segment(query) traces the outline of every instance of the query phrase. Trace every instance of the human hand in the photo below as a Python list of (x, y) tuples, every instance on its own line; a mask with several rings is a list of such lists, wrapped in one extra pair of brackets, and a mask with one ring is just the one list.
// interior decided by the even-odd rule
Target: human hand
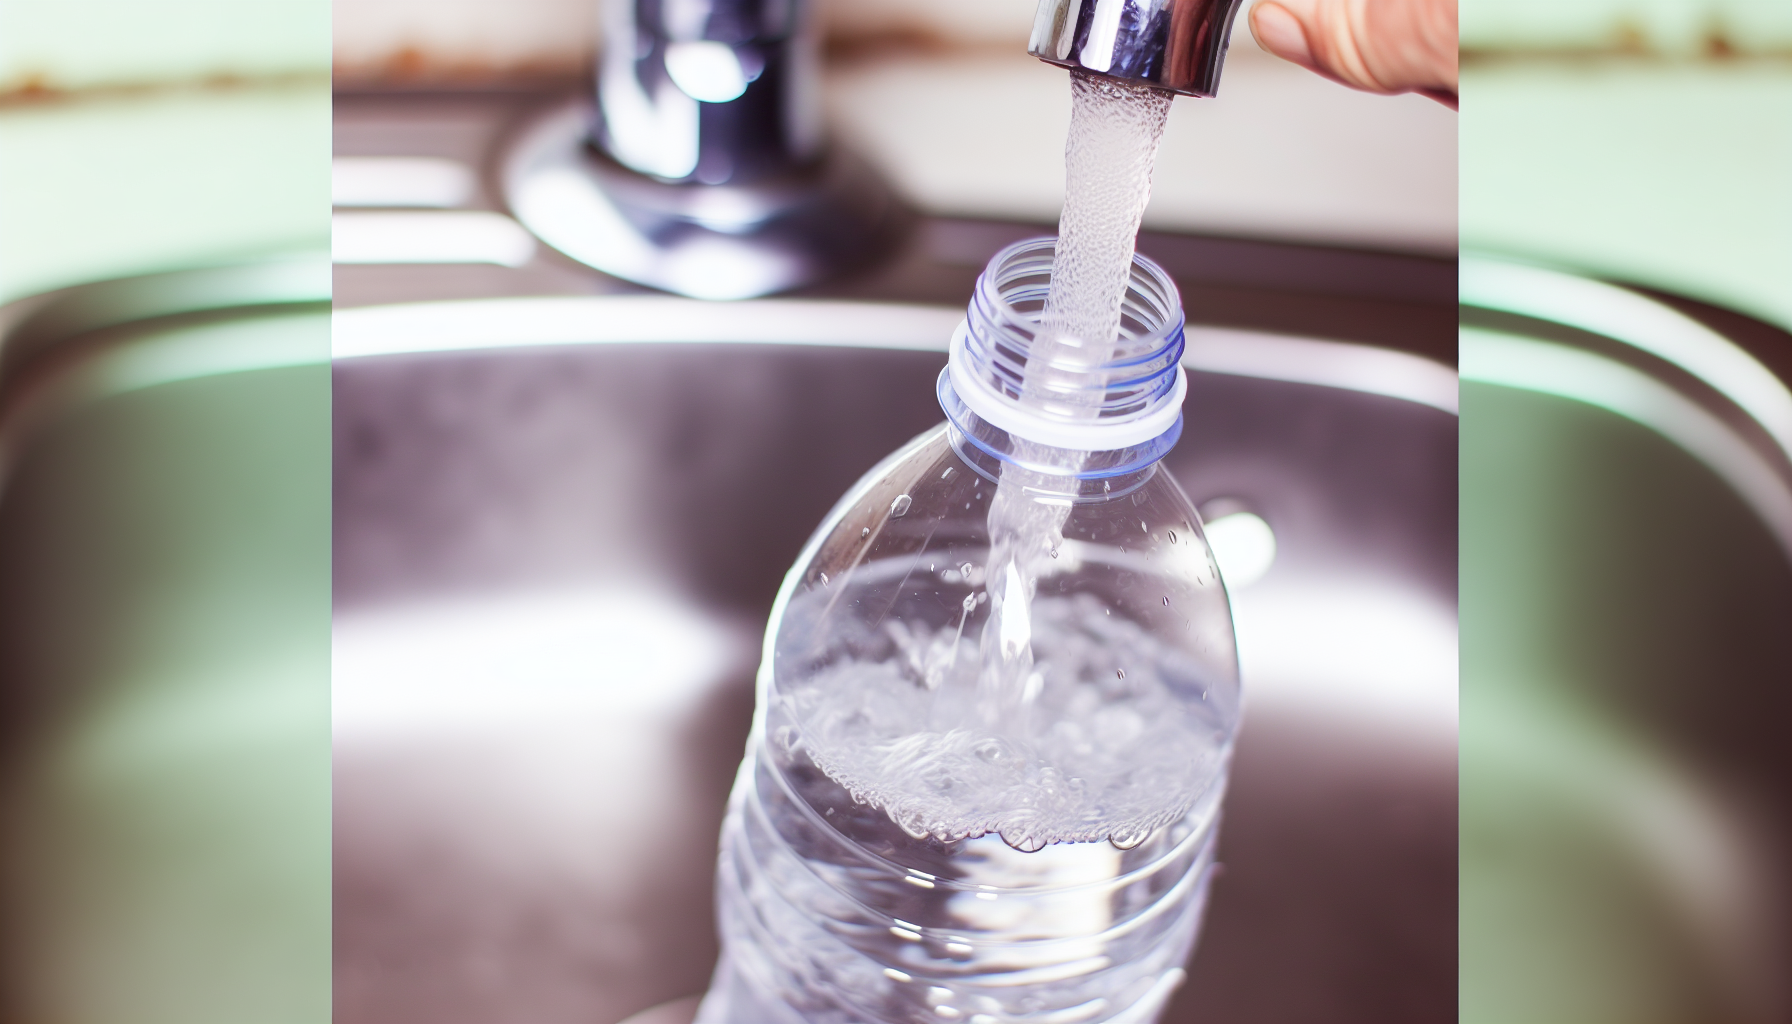
[(1257, 42), (1271, 53), (1351, 87), (1384, 94), (1418, 91), (1455, 109), (1457, 105), (1457, 0), (1261, 0), (1250, 12), (1250, 25)]

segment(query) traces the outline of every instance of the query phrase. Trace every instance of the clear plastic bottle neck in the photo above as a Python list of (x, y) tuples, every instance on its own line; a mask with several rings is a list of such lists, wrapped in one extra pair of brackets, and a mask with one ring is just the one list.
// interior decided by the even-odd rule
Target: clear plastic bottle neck
[(1089, 349), (1049, 338), (1045, 315), (1057, 239), (1043, 238), (1015, 243), (996, 255), (980, 277), (965, 320), (952, 341), (949, 366), (939, 377), (938, 397), (951, 425), (953, 444), (965, 461), (993, 480), (1005, 462), (1048, 476), (1067, 478), (1065, 490), (1080, 494), (1117, 492), (1143, 481), (1180, 437), (1187, 378), (1180, 365), (1184, 344), (1184, 320), (1176, 287), (1162, 268), (1144, 256), (1134, 255), (1117, 338), (1101, 359), (1081, 358)]

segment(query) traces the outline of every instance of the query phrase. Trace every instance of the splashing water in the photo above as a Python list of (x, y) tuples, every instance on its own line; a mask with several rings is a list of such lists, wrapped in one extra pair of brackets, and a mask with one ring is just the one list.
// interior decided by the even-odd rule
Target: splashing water
[[(1103, 390), (1087, 388), (1089, 371), (1111, 360), (1118, 339), (1137, 233), (1150, 195), (1151, 175), (1174, 94), (1101, 76), (1072, 71), (1072, 113), (1066, 148), (1066, 195), (1041, 331), (1032, 344), (1022, 386), (1021, 404), (1090, 419), (1098, 413)], [(1031, 645), (1031, 602), (1043, 564), (1059, 546), (1069, 508), (1033, 501), (1025, 492), (1046, 482), (1045, 476), (1007, 462), (988, 516), (991, 551), (987, 589), (993, 613), (981, 640), (980, 710), (990, 724), (1022, 709), (1034, 661)], [(1025, 460), (1034, 446), (1021, 440), (1015, 454)]]

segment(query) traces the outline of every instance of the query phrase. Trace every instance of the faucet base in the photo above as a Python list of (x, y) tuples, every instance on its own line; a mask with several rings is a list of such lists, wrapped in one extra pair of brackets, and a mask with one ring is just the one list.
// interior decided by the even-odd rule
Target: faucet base
[(583, 101), (557, 107), (520, 131), (502, 165), (502, 189), (513, 215), (540, 239), (570, 257), (613, 276), (684, 295), (710, 299), (745, 299), (793, 289), (869, 264), (896, 249), (914, 216), (867, 163), (834, 145), (816, 162), (744, 184), (666, 183), (627, 169), (590, 145), (593, 105)]

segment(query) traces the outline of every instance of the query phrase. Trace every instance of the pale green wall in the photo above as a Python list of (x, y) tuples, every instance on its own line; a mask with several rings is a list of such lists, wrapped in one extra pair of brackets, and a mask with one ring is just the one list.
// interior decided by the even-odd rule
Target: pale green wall
[[(327, 248), (330, 129), (330, 8), (325, 0), (8, 0), (0, 5), (0, 301), (81, 281), (217, 262), (270, 251)], [(60, 92), (43, 98), (19, 91), (28, 80)]]
[(1514, 59), (1471, 62), (1463, 69), (1460, 138), (1460, 225), (1462, 246), (1516, 254), (1694, 295), (1792, 327), (1792, 60), (1695, 61)]
[(1780, 0), (1460, 0), (1460, 38), (1464, 47), (1483, 50), (1640, 48), (1668, 54), (1691, 54), (1703, 50), (1714, 33), (1720, 33), (1733, 48), (1745, 52), (1792, 51), (1792, 5)]

